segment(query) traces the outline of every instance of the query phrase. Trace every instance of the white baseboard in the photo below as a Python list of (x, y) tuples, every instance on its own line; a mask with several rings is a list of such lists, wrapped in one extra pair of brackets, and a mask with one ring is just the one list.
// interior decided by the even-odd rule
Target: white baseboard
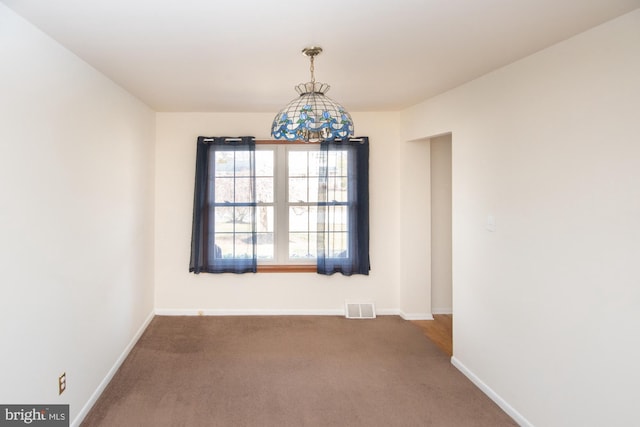
[(432, 313), (405, 313), (401, 311), (400, 310), (399, 315), (405, 320), (433, 320), (433, 318)]
[(134, 336), (118, 358), (103, 380), (101, 382), (90, 398), (70, 425), (73, 427), (78, 427), (82, 422), (86, 416), (98, 399), (132, 349), (146, 329), (156, 313), (152, 311), (145, 320)]
[(452, 308), (432, 308), (432, 314), (439, 315), (448, 315), (453, 314), (453, 312)]
[(196, 316), (200, 315), (209, 316), (298, 316), (337, 316), (344, 316), (344, 309), (323, 310), (295, 309), (275, 309), (271, 310), (267, 309), (156, 309), (154, 314), (165, 316)]
[[(205, 316), (345, 316), (344, 308), (336, 309), (323, 309), (319, 310), (305, 309), (275, 309), (271, 310), (267, 309), (176, 309), (160, 308), (155, 310), (155, 315), (166, 316), (196, 316), (200, 315)], [(376, 309), (376, 314), (381, 316), (388, 315), (393, 315), (400, 316), (406, 320), (433, 320), (433, 316), (429, 313), (412, 313), (408, 314), (396, 309)]]
[[(336, 309), (323, 309), (319, 310), (305, 309), (202, 309), (178, 309), (160, 308), (155, 310), (155, 315), (166, 316), (196, 316), (200, 315), (205, 316), (345, 316), (344, 308)], [(396, 315), (401, 317), (405, 320), (433, 320), (432, 313), (405, 313), (396, 309), (376, 309), (376, 314), (381, 316), (388, 315)]]
[(526, 427), (533, 427), (533, 424), (531, 423), (486, 384), (471, 371), (461, 362), (454, 356), (451, 359), (451, 363), (469, 379), (484, 393), (492, 400), (516, 422), (521, 426)]
[(393, 315), (397, 316), (401, 316), (400, 311), (396, 309), (380, 309), (376, 307), (376, 315), (384, 316)]

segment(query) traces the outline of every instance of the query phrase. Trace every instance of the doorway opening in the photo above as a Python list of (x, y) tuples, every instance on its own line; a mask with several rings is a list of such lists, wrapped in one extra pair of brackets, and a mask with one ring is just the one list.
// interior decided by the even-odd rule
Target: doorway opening
[(424, 334), (449, 356), (453, 356), (453, 313), (452, 250), (452, 138), (451, 133), (430, 138), (430, 151), (431, 215), (431, 310), (434, 320), (422, 320), (414, 322), (422, 329)]
[(433, 315), (453, 314), (452, 287), (452, 141), (451, 134), (430, 138), (431, 202), (431, 311)]

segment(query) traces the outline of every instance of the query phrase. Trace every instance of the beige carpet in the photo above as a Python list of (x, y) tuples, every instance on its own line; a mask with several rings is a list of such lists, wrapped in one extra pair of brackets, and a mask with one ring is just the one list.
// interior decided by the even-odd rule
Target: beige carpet
[(446, 355), (423, 336), (418, 327), (396, 316), (385, 316), (372, 320), (350, 320), (339, 317), (313, 316), (271, 317), (172, 317), (156, 316), (84, 421), (83, 426), (392, 426), (512, 426), (516, 424), (452, 365)]

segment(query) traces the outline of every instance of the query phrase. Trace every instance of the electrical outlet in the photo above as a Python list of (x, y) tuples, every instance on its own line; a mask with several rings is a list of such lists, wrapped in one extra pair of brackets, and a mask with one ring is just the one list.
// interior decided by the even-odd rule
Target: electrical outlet
[(59, 395), (61, 395), (66, 389), (66, 373), (62, 373), (62, 374), (58, 379), (58, 383)]

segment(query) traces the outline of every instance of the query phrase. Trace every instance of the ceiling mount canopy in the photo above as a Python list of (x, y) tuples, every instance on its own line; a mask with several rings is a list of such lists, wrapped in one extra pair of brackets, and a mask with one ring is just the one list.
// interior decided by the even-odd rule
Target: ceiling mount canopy
[(348, 138), (353, 136), (353, 122), (349, 113), (340, 105), (325, 95), (331, 86), (324, 83), (316, 82), (314, 72), (314, 58), (322, 52), (322, 47), (311, 46), (303, 49), (302, 53), (310, 59), (311, 82), (298, 84), (295, 88), (299, 96), (291, 101), (274, 117), (271, 133), (275, 139), (284, 139), (292, 141), (317, 142)]

